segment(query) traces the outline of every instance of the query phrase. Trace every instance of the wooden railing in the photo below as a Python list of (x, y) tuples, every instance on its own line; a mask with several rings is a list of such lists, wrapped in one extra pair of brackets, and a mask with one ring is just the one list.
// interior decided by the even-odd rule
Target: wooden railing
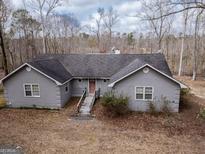
[[(79, 101), (78, 100), (77, 109), (77, 113), (79, 113), (80, 109), (81, 106), (83, 102), (85, 97), (86, 97), (86, 93), (87, 89), (85, 87), (85, 90), (84, 90), (82, 95)], [(91, 107), (92, 108), (95, 102), (95, 100), (99, 98), (100, 96), (100, 88), (94, 92), (94, 96), (92, 100), (90, 108)]]
[(95, 100), (99, 98), (100, 96), (100, 88), (94, 92), (94, 96), (92, 100), (91, 107), (92, 108), (95, 102)]
[(79, 101), (78, 100), (77, 109), (77, 113), (79, 113), (80, 108), (83, 101), (86, 96), (86, 93), (87, 89), (85, 87), (85, 90), (84, 90), (82, 95)]
[(95, 91), (95, 97), (97, 100), (100, 96), (100, 87), (99, 89)]

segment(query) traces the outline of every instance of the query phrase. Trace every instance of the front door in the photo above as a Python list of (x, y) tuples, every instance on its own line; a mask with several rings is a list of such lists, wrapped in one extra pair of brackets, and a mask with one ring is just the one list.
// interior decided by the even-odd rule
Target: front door
[(95, 91), (95, 80), (91, 80), (93, 79), (89, 80), (89, 93), (94, 93)]

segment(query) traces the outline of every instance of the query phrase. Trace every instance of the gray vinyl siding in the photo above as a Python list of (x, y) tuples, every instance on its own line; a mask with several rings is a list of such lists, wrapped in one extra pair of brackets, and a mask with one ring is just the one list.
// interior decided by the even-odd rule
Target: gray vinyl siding
[(145, 73), (141, 70), (133, 74), (117, 83), (116, 84), (113, 88), (116, 93), (124, 95), (129, 97), (129, 108), (134, 111), (148, 111), (149, 109), (149, 101), (137, 100), (135, 98), (135, 87), (138, 86), (150, 86), (154, 88), (153, 97), (153, 102), (157, 110), (159, 110), (162, 108), (163, 104), (164, 103), (162, 98), (165, 97), (169, 102), (169, 107), (172, 111), (173, 112), (178, 112), (179, 107), (180, 91), (180, 86), (166, 77), (153, 70), (150, 67), (150, 71), (147, 73)]
[(80, 96), (84, 93), (83, 92), (85, 89), (86, 87), (88, 90), (88, 80), (86, 79), (81, 79), (81, 81), (78, 80), (80, 79), (73, 79), (71, 82), (71, 87), (72, 91), (71, 89), (72, 93), (71, 91), (72, 96)]
[[(32, 69), (31, 70), (30, 72), (26, 71), (25, 67), (23, 67), (23, 68), (4, 81), (3, 83), (5, 90), (5, 96), (7, 100), (11, 105), (11, 107), (33, 107), (34, 105), (38, 107), (51, 108), (59, 108), (61, 107), (60, 96), (60, 90), (59, 88), (54, 82), (38, 72)], [(40, 88), (40, 97), (25, 97), (24, 94), (24, 86), (22, 86), (26, 83), (35, 83), (39, 84)]]
[[(61, 104), (61, 107), (64, 107), (66, 103), (67, 103), (71, 96), (72, 89), (71, 88), (71, 82), (69, 82), (61, 86), (59, 86), (60, 88)], [(66, 86), (68, 89), (68, 91), (66, 91)]]
[[(60, 108), (64, 106), (72, 96), (81, 96), (85, 88), (89, 89), (88, 79), (81, 79), (81, 81), (78, 79), (74, 79), (65, 84), (61, 86), (57, 86), (55, 82), (43, 75), (32, 69), (29, 73), (24, 67), (15, 73), (10, 77), (3, 82), (4, 86), (4, 90), (5, 96), (7, 100), (11, 105), (11, 107), (33, 107), (34, 105), (38, 107), (51, 108)], [(113, 88), (114, 91), (119, 94), (122, 94), (129, 97), (129, 108), (134, 111), (148, 111), (149, 107), (149, 101), (137, 100), (135, 98), (135, 86), (149, 86), (153, 87), (153, 102), (158, 111), (163, 107), (163, 102), (162, 98), (165, 97), (169, 101), (169, 105), (170, 109), (174, 112), (178, 112), (179, 107), (180, 91), (180, 86), (166, 77), (153, 70), (152, 71), (151, 67), (149, 72), (145, 73), (141, 70), (131, 75), (117, 83)], [(31, 83), (39, 84), (40, 88), (40, 97), (24, 97), (24, 87), (22, 86), (26, 83)], [(101, 96), (106, 92), (110, 90), (109, 86), (108, 88), (109, 81), (104, 82), (104, 79), (96, 79), (96, 90), (100, 88)], [(65, 89), (66, 85), (68, 87), (68, 91), (66, 93)]]
[[(83, 92), (85, 89), (86, 88), (87, 88), (87, 92), (88, 92), (89, 86), (89, 82), (88, 84), (89, 80), (87, 79), (81, 79), (81, 81), (78, 80), (80, 79), (73, 79), (71, 82), (71, 87), (72, 91), (71, 89), (72, 96), (81, 96)], [(101, 96), (109, 89), (108, 86), (109, 81), (104, 82), (104, 80), (102, 79), (96, 79), (96, 89), (97, 91), (99, 87), (100, 88), (100, 92)]]
[(109, 81), (107, 79), (105, 83), (103, 79), (97, 79), (96, 82), (96, 89), (97, 91), (100, 87), (100, 96), (103, 96), (105, 92), (107, 92), (109, 89), (108, 85)]

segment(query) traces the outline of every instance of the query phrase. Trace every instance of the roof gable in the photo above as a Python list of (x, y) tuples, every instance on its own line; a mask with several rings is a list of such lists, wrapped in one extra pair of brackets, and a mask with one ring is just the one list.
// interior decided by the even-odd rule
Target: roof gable
[(63, 83), (72, 78), (72, 76), (64, 67), (58, 60), (54, 59), (49, 59), (45, 60), (38, 60), (30, 62), (28, 63), (31, 65), (42, 72), (46, 74), (52, 78), (56, 80), (61, 83)]
[[(1, 83), (6, 79), (7, 79), (20, 70), (26, 66), (29, 66), (30, 67), (41, 74), (53, 81), (58, 85), (64, 84), (62, 83), (67, 81), (67, 80), (65, 77), (63, 81), (63, 78), (59, 78), (61, 77), (57, 74), (55, 75), (56, 72), (54, 70), (56, 69), (52, 69), (51, 68), (52, 68), (52, 66), (50, 69), (46, 69), (45, 67), (43, 68), (40, 67), (36, 65), (37, 66), (33, 66), (33, 63), (25, 63), (23, 64), (16, 69), (0, 80), (0, 84)], [(49, 67), (49, 65), (46, 66)], [(49, 70), (51, 69), (51, 70), (53, 71), (51, 71)], [(64, 72), (65, 73), (68, 71)]]
[[(140, 67), (136, 69), (126, 73), (126, 75), (125, 73), (123, 77), (122, 75), (124, 74), (120, 72), (116, 74), (112, 77), (110, 82), (108, 86), (108, 87), (112, 87), (117, 83), (129, 76), (146, 67), (150, 67), (151, 68), (160, 74), (166, 77), (172, 81), (180, 85), (181, 88), (186, 88), (188, 87), (184, 84), (173, 78), (173, 77), (166, 74), (162, 72), (156, 68), (148, 64), (145, 64)], [(124, 72), (123, 69), (122, 72)]]

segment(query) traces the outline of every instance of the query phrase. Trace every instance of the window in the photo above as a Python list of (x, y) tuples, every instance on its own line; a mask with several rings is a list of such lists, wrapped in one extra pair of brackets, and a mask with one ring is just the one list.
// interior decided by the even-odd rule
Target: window
[(145, 87), (145, 100), (152, 100), (152, 87)]
[(143, 88), (144, 87), (136, 87), (136, 99), (143, 99), (143, 90), (144, 92)]
[(68, 87), (66, 85), (65, 89), (66, 93), (68, 91)]
[(40, 89), (38, 84), (25, 84), (24, 87), (25, 96), (28, 97), (40, 97)]
[(25, 96), (32, 96), (31, 87), (31, 85), (25, 85)]
[(153, 88), (151, 87), (136, 87), (136, 99), (139, 100), (152, 100), (153, 98)]

